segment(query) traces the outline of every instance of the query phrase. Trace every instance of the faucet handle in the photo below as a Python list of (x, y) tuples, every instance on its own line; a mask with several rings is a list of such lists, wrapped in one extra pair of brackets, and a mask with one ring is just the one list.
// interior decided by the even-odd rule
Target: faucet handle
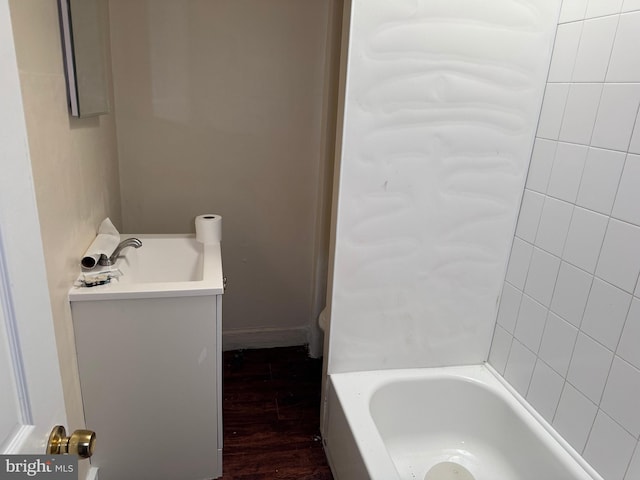
[(107, 255), (103, 254), (101, 254), (99, 258), (98, 263), (101, 266), (111, 266), (112, 264), (111, 260), (110, 259)]

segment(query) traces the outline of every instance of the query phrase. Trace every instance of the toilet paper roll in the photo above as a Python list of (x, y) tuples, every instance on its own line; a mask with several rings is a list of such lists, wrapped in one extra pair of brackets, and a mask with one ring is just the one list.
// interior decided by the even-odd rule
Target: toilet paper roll
[(118, 245), (120, 240), (120, 236), (118, 231), (109, 218), (104, 219), (99, 228), (96, 237), (83, 256), (81, 260), (82, 267), (86, 269), (91, 269), (96, 266), (101, 255), (105, 255), (109, 258)]
[(205, 214), (197, 216), (195, 220), (196, 240), (204, 244), (217, 243), (221, 242), (222, 224), (222, 216), (215, 214)]

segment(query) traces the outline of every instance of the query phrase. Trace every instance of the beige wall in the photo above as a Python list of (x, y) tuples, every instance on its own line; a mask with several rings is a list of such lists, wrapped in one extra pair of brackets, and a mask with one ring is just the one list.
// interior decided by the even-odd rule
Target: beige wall
[(11, 0), (10, 4), (32, 164), (46, 262), (46, 266), (68, 418), (71, 430), (84, 426), (71, 318), (66, 294), (78, 272), (80, 256), (93, 239), (99, 222), (106, 216), (110, 216), (116, 224), (120, 225), (120, 208), (114, 118), (110, 115), (80, 120), (68, 116), (56, 0)]
[(110, 0), (111, 38), (124, 228), (129, 233), (192, 232), (194, 216), (212, 211), (224, 216), (223, 259), (230, 286), (224, 298), (225, 348), (305, 343), (308, 326), (319, 312), (314, 290), (317, 261), (327, 260), (320, 250), (327, 248), (321, 231), (328, 223), (318, 220), (328, 209), (321, 204), (329, 182), (324, 182), (328, 129), (321, 128), (329, 113), (323, 108), (329, 93), (325, 90), (328, 23), (333, 2), (329, 0), (224, 0), (210, 1), (188, 0)]

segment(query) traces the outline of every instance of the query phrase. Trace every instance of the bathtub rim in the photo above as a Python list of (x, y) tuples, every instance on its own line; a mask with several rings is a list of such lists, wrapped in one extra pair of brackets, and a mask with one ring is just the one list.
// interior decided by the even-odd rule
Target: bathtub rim
[[(459, 378), (464, 381), (470, 381), (497, 394), (514, 409), (523, 422), (537, 434), (548, 435), (552, 441), (550, 447), (570, 472), (575, 474), (578, 479), (604, 480), (533, 407), (488, 363), (484, 363), (474, 365), (378, 370), (334, 373), (328, 375), (330, 386), (338, 402), (360, 454), (360, 458), (371, 479), (400, 479), (399, 474), (393, 461), (371, 415), (370, 402), (373, 394), (380, 388), (393, 382), (425, 378)], [(325, 446), (330, 464), (334, 468), (331, 451), (331, 438)], [(346, 409), (345, 404), (354, 404), (354, 398), (358, 398), (357, 403), (358, 408)]]

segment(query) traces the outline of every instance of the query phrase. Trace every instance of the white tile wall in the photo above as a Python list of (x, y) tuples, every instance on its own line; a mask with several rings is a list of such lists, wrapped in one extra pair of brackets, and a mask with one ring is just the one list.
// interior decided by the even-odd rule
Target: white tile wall
[(553, 416), (553, 426), (577, 451), (581, 452), (586, 444), (591, 427), (595, 419), (598, 409), (591, 401), (570, 384), (565, 383), (560, 400)]
[(621, 339), (619, 344), (617, 353), (622, 358), (632, 364), (637, 368), (640, 369), (640, 348), (638, 348), (638, 339), (640, 339), (640, 299), (634, 298), (630, 309), (627, 318)]
[(622, 425), (626, 426), (631, 434), (636, 438), (640, 433), (640, 411), (636, 400), (640, 394), (640, 372), (622, 359), (616, 357), (613, 363), (601, 405), (602, 410), (603, 410)]
[(592, 211), (575, 206), (572, 216), (567, 239), (564, 249), (563, 259), (570, 263), (591, 273), (594, 272), (608, 224), (608, 217)]
[(582, 22), (574, 22), (565, 24), (559, 26), (556, 34), (554, 56), (552, 60), (549, 75), (549, 81), (556, 82), (571, 82), (573, 71), (580, 43), (580, 39), (582, 32)]
[(622, 152), (603, 149), (590, 148), (581, 180), (577, 200), (577, 204), (593, 211), (609, 215), (612, 209), (622, 172), (625, 162), (626, 154)]
[(637, 45), (640, 44), (640, 12), (634, 12), (621, 15), (606, 78), (607, 82), (637, 82), (640, 75), (640, 57), (637, 53)]
[(640, 10), (640, 0), (624, 0), (623, 5), (622, 12), (627, 12), (635, 10)]
[(513, 334), (518, 316), (521, 302), (523, 294), (516, 288), (508, 284), (507, 283), (504, 287), (500, 303), (497, 320), (497, 323), (510, 333)]
[(591, 141), (591, 145), (612, 150), (626, 150), (629, 145), (640, 100), (640, 84), (632, 83), (622, 84), (605, 84), (602, 95)]
[[(620, 337), (631, 302), (631, 295), (606, 282), (596, 278), (594, 282), (591, 290), (581, 326), (581, 330), (611, 350), (615, 349)], [(604, 319), (608, 320), (605, 322), (601, 321)]]
[(547, 194), (553, 197), (570, 202), (575, 202), (580, 185), (580, 181), (588, 153), (588, 148), (582, 145), (559, 142), (556, 150), (555, 157), (547, 190)]
[(636, 447), (636, 450), (630, 466), (625, 477), (625, 480), (631, 480), (635, 479), (640, 478), (640, 448)]
[(576, 0), (572, 1), (563, 1), (560, 16), (560, 20), (561, 24), (567, 22), (571, 22), (577, 20), (581, 20), (585, 18), (585, 14), (588, 2), (588, 0)]
[(557, 276), (560, 264), (560, 259), (549, 253), (538, 248), (534, 248), (527, 276), (524, 292), (539, 302), (546, 306), (550, 305), (554, 286)]
[(494, 332), (493, 339), (489, 356), (489, 361), (495, 368), (501, 372), (505, 371), (507, 359), (508, 359), (511, 347), (513, 336), (499, 325), (497, 325)]
[(640, 191), (640, 0), (564, 0), (537, 134), (489, 360), (606, 480), (640, 480), (640, 471)]
[(535, 244), (546, 251), (560, 257), (568, 233), (573, 206), (566, 202), (548, 197), (544, 202), (535, 240)]
[(640, 227), (631, 224), (616, 220), (612, 218), (609, 222), (597, 265), (596, 274), (605, 280), (629, 292), (633, 292), (640, 272)]
[(566, 262), (562, 262), (553, 296), (551, 307), (551, 311), (563, 318), (576, 327), (580, 326), (581, 320), (586, 307), (593, 278), (586, 272)]
[(564, 382), (563, 378), (544, 362), (537, 362), (533, 374), (529, 388), (528, 396), (528, 400), (535, 408), (539, 412), (545, 416), (552, 416), (559, 402)]
[(640, 153), (640, 111), (636, 118), (636, 122), (633, 135), (632, 134), (632, 139), (631, 144), (629, 148), (629, 153)]
[(586, 17), (589, 18), (616, 13), (620, 12), (623, 1), (621, 0), (589, 0), (586, 12)]
[(590, 337), (581, 332), (578, 336), (574, 349), (567, 376), (567, 380), (596, 404), (600, 401), (602, 395), (613, 358), (612, 352)]
[(535, 239), (544, 205), (545, 201), (544, 195), (529, 190), (525, 192), (522, 202), (519, 219), (517, 226), (517, 235), (524, 240), (533, 243)]
[(535, 365), (536, 361), (536, 357), (534, 353), (517, 340), (513, 339), (504, 375), (505, 379), (511, 383), (515, 387), (517, 391), (524, 395), (528, 388)]
[(633, 155), (629, 154), (627, 158), (614, 205), (613, 215), (617, 218), (630, 222), (637, 225), (640, 224), (640, 162), (640, 155)]
[(569, 88), (569, 92), (560, 129), (559, 138), (561, 141), (582, 144), (588, 144), (592, 134), (598, 110), (599, 102), (602, 93), (603, 85), (599, 83), (572, 83)]
[[(540, 138), (536, 138), (532, 154), (531, 161), (527, 181), (526, 188), (532, 191), (546, 193), (552, 169), (558, 142)], [(640, 140), (640, 131), (637, 136)], [(620, 171), (623, 171), (621, 166)]]
[[(544, 361), (538, 363), (546, 363), (557, 372), (564, 377), (568, 370), (575, 343), (577, 338), (578, 330), (573, 326), (554, 313), (550, 312), (547, 320), (539, 353), (539, 358)], [(544, 418), (553, 418), (553, 414)]]
[(525, 294), (522, 299), (519, 311), (518, 318), (514, 334), (517, 339), (533, 352), (537, 352), (539, 348), (543, 332), (546, 319), (547, 311), (545, 307)]
[(569, 92), (569, 83), (549, 83), (545, 91), (538, 127), (537, 136), (541, 138), (557, 140), (559, 136), (564, 112)]
[[(608, 16), (589, 20), (584, 22), (571, 82), (603, 82), (605, 78), (618, 22), (617, 16)], [(583, 22), (576, 22), (566, 25), (575, 25)]]
[(606, 479), (623, 479), (628, 468), (629, 460), (633, 453), (636, 440), (617, 423), (600, 410), (596, 418), (584, 451), (584, 458)]

